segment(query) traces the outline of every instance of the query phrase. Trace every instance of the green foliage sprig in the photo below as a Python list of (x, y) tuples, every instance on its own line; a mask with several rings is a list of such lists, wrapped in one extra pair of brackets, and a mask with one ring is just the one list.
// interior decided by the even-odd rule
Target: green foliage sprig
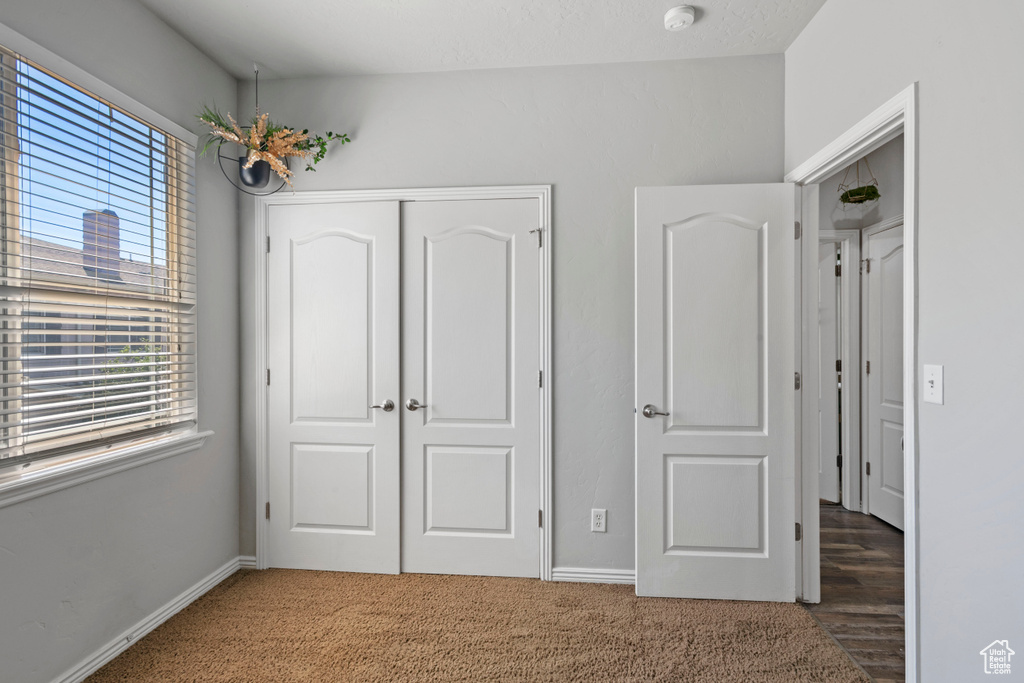
[(347, 134), (338, 134), (328, 131), (324, 137), (318, 134), (309, 135), (308, 130), (304, 129), (302, 133), (308, 136), (306, 141), (300, 145), (300, 149), (309, 150), (312, 154), (304, 170), (309, 171), (315, 171), (314, 165), (323, 160), (327, 151), (328, 143), (333, 142), (344, 144), (351, 142)]

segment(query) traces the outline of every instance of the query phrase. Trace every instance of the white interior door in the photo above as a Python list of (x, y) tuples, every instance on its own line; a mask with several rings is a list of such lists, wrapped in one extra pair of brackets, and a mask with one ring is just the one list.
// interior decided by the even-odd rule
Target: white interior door
[(270, 484), (269, 565), (275, 567), (389, 573), (399, 572), (399, 410), (370, 407), (399, 400), (399, 204), (395, 202), (271, 206), (270, 230), (272, 247), (269, 257), (269, 442)]
[(818, 343), (820, 368), (818, 376), (819, 448), (819, 498), (831, 502), (839, 502), (841, 497), (840, 482), (841, 465), (838, 457), (840, 453), (839, 424), (839, 399), (837, 361), (841, 358), (839, 343), (839, 312), (838, 241), (822, 240), (819, 244), (818, 285)]
[(796, 204), (794, 185), (793, 184), (640, 188), (636, 189), (636, 446), (637, 595), (789, 601), (795, 600), (795, 274), (794, 223)]
[(402, 204), (403, 300), (402, 458), (403, 462), (402, 572), (539, 577), (539, 496), (541, 339), (538, 235), (529, 232), (540, 228), (540, 207), (536, 199), (498, 199), (494, 200), (410, 202)]
[(866, 463), (867, 511), (901, 529), (904, 525), (903, 408), (903, 281), (904, 265), (903, 226), (899, 225), (879, 232), (867, 232), (864, 251), (868, 260), (863, 277), (865, 312), (864, 333), (866, 341), (864, 381), (866, 403), (864, 408), (867, 454)]

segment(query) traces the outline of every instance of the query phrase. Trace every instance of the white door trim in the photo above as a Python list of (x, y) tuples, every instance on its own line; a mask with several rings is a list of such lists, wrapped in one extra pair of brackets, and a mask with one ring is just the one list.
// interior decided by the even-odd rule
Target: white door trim
[(532, 198), (539, 199), (539, 236), (542, 241), (540, 278), (540, 324), (543, 383), (541, 390), (541, 431), (539, 483), (541, 513), (543, 521), (540, 530), (540, 579), (552, 580), (553, 539), (552, 510), (552, 361), (551, 234), (551, 185), (525, 185), (521, 186), (427, 188), (364, 190), (313, 191), (263, 196), (256, 198), (254, 271), (255, 275), (255, 364), (249, 371), (263, 389), (257, 396), (258, 431), (256, 437), (257, 508), (256, 523), (256, 568), (267, 569), (268, 532), (265, 508), (269, 493), (268, 410), (268, 388), (265, 380), (268, 367), (268, 243), (270, 206), (342, 202), (393, 201), (449, 201), (454, 200)]
[(860, 351), (861, 347), (860, 328), (860, 230), (824, 230), (819, 232), (819, 241), (840, 242), (841, 255), (842, 281), (838, 314), (841, 320), (840, 345), (840, 356), (843, 362), (842, 379), (843, 390), (840, 405), (843, 426), (841, 439), (843, 455), (842, 474), (842, 507), (852, 511), (861, 511), (861, 477), (862, 465), (860, 429)]
[[(906, 484), (904, 505), (906, 674), (907, 681), (918, 682), (920, 674), (920, 621), (918, 520), (917, 516), (918, 478), (917, 414), (918, 410), (917, 371), (917, 283), (918, 261), (917, 236), (917, 90), (919, 85), (916, 81), (787, 175), (784, 180), (803, 185), (818, 183), (902, 133), (904, 137), (904, 231), (906, 255), (904, 278), (904, 353), (905, 441), (904, 475)], [(803, 512), (805, 523), (808, 515), (818, 515), (816, 479), (812, 479), (809, 486), (803, 486)], [(817, 459), (807, 457), (806, 447), (809, 442), (806, 430), (812, 426), (805, 421), (802, 458), (805, 483), (810, 479), (806, 468), (817, 465)], [(807, 222), (815, 234), (806, 236), (805, 242), (817, 247), (817, 220)], [(805, 573), (803, 590), (809, 592)], [(819, 548), (816, 541), (813, 548), (815, 556)], [(805, 542), (804, 552), (811, 550)], [(820, 580), (815, 588), (820, 592)]]
[[(888, 219), (878, 222), (866, 227), (862, 228), (861, 231), (864, 236), (872, 235), (904, 224), (904, 218), (903, 214), (901, 214)], [(849, 231), (834, 231), (837, 232), (851, 232)]]

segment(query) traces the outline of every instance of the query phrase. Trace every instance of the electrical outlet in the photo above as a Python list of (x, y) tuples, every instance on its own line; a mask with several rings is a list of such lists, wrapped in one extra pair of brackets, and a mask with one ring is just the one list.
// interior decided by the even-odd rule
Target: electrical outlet
[(592, 509), (591, 518), (591, 532), (607, 532), (607, 509), (594, 509)]

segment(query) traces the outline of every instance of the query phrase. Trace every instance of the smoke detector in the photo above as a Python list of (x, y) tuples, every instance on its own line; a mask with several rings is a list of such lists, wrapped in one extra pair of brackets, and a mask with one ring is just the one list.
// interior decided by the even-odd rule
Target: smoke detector
[(666, 30), (673, 31), (680, 31), (689, 27), (695, 21), (695, 11), (693, 7), (688, 5), (682, 5), (669, 9), (664, 16), (664, 25)]

